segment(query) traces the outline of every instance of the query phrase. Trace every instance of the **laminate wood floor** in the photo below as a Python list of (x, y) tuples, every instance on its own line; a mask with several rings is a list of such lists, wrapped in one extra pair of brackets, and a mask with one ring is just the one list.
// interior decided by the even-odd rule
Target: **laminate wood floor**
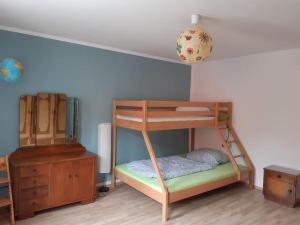
[[(167, 224), (170, 225), (265, 225), (300, 225), (300, 207), (294, 208), (289, 208), (263, 199), (262, 191), (254, 190), (250, 192), (244, 184), (236, 184), (225, 188), (200, 195), (171, 205), (170, 210), (170, 219)], [(161, 205), (126, 185), (121, 185), (114, 191), (103, 197), (99, 197), (95, 203), (85, 205), (75, 204), (68, 206), (45, 211), (32, 218), (17, 222), (17, 225), (146, 225), (161, 224)], [(0, 224), (9, 224), (1, 219)]]

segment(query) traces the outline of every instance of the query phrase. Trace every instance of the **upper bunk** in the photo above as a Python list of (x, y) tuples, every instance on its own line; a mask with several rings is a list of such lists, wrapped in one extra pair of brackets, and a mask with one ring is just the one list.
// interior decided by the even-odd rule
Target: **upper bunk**
[(148, 101), (144, 100), (136, 101), (131, 101), (122, 100), (118, 101), (113, 101), (113, 126), (142, 131), (152, 131), (169, 130), (195, 128), (210, 128), (222, 126), (231, 122), (232, 114), (232, 102), (200, 102), (178, 101)]

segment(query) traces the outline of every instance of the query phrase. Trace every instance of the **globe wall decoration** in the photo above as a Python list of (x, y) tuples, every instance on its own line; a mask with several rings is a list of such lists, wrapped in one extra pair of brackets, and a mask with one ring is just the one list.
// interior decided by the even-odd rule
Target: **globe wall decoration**
[(20, 62), (15, 59), (11, 58), (6, 58), (0, 62), (0, 80), (2, 80), (8, 82), (14, 82), (18, 81), (21, 77), (24, 71), (24, 67), (23, 66)]
[(187, 29), (183, 32), (180, 35), (177, 40), (176, 46), (176, 50), (178, 55), (182, 61), (188, 64), (192, 64), (197, 63), (203, 61), (208, 58), (211, 53), (213, 49), (213, 42), (211, 37), (210, 34), (203, 29), (198, 26), (197, 26), (200, 15), (192, 15), (191, 20), (194, 25), (194, 26)]

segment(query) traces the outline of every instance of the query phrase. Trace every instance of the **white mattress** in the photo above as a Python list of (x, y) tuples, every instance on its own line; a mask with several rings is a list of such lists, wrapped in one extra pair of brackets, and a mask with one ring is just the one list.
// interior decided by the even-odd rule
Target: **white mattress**
[[(194, 116), (182, 116), (178, 117), (158, 117), (152, 118), (150, 116), (147, 120), (147, 122), (170, 122), (187, 121), (199, 121), (208, 120), (212, 120), (215, 118), (213, 117), (212, 117)], [(143, 122), (143, 119), (138, 117), (125, 116), (121, 115), (116, 115), (116, 117), (117, 119), (133, 121), (138, 122)]]

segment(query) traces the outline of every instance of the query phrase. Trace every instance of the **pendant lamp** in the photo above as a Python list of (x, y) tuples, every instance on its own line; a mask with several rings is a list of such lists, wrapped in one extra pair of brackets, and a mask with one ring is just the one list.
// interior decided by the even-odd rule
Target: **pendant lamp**
[(188, 64), (192, 64), (201, 62), (208, 58), (208, 57), (212, 51), (213, 47), (213, 43), (210, 34), (203, 29), (198, 26), (199, 18), (200, 20), (200, 15), (192, 15), (191, 18), (191, 22), (192, 26), (181, 33), (177, 40), (176, 46), (176, 50), (178, 55), (182, 61)]

